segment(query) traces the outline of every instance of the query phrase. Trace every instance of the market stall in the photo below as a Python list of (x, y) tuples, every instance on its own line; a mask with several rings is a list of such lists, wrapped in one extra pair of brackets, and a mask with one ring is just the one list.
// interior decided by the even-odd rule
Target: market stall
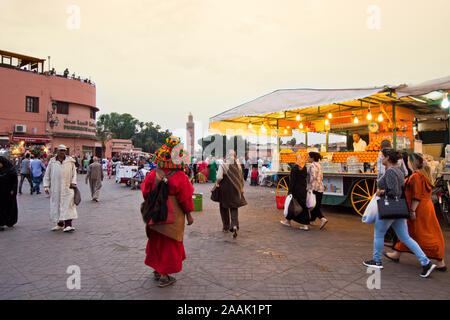
[[(389, 139), (397, 150), (408, 152), (414, 151), (415, 123), (415, 115), (442, 112), (442, 110), (408, 96), (398, 97), (394, 88), (380, 87), (368, 89), (316, 90), (312, 89), (278, 90), (215, 116), (210, 119), (210, 132), (234, 135), (275, 137), (277, 141), (277, 149), (273, 153), (272, 173), (277, 176), (277, 198), (287, 195), (289, 183), (289, 167), (282, 165), (294, 163), (298, 152), (306, 157), (308, 149), (303, 149), (296, 152), (280, 152), (279, 137), (290, 137), (294, 131), (305, 134), (306, 146), (309, 132), (321, 132), (326, 134), (326, 144), (322, 154), (324, 159), (321, 163), (324, 170), (324, 182), (325, 188), (323, 204), (344, 205), (352, 207), (361, 215), (376, 190), (376, 162), (379, 154), (380, 142), (385, 139)], [(329, 152), (329, 133), (346, 136), (348, 140), (353, 133), (368, 137), (367, 146), (363, 152)]]

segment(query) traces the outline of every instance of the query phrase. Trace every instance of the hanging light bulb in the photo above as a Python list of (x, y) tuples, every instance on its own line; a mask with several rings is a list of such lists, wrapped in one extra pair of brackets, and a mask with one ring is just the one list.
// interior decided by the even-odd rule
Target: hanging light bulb
[(354, 122), (355, 124), (359, 123), (359, 121), (357, 117), (354, 118)]
[(444, 97), (441, 103), (441, 107), (444, 109), (445, 109), (449, 108), (450, 104), (449, 100), (448, 99), (448, 93), (446, 93), (448, 92), (444, 93)]
[(383, 120), (383, 116), (380, 112), (380, 115), (378, 117), (378, 122), (382, 122)]
[(299, 128), (302, 129), (303, 129), (303, 123), (300, 123)]
[(287, 126), (288, 129), (290, 129), (290, 126)]
[(287, 129), (285, 129), (284, 132), (284, 134), (287, 134)]
[(325, 125), (328, 126), (329, 125), (329, 121), (327, 118), (325, 121)]
[(252, 128), (252, 124), (250, 122), (248, 125), (249, 130), (250, 129)]
[(369, 109), (369, 113), (367, 115), (367, 120), (371, 121), (372, 119), (372, 115)]
[(266, 129), (264, 125), (265, 124), (262, 124), (261, 129), (262, 131), (266, 131)]
[(332, 119), (332, 113), (329, 113), (328, 116), (329, 119)]
[(297, 121), (300, 121), (301, 117), (300, 119), (300, 115), (297, 115), (296, 118)]

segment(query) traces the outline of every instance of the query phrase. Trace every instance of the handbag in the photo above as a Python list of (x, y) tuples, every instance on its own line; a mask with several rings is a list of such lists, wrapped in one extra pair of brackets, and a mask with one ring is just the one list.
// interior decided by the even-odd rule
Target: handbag
[(409, 219), (410, 215), (408, 207), (406, 200), (402, 198), (398, 198), (392, 199), (385, 197), (383, 197), (377, 200), (378, 208), (378, 216), (380, 220), (387, 219)]
[(294, 197), (291, 201), (289, 204), (288, 209), (288, 217), (293, 218), (294, 218), (298, 216), (303, 212), (303, 208)]
[(81, 194), (78, 188), (77, 187), (73, 188), (74, 190), (74, 201), (75, 205), (79, 205), (81, 201)]
[(219, 186), (215, 185), (213, 189), (211, 191), (211, 200), (215, 202), (220, 202), (220, 193)]

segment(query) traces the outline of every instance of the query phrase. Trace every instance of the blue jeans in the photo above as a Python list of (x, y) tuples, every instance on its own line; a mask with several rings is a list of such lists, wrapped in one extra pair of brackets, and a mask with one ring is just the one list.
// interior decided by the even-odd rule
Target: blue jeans
[(430, 261), (415, 240), (412, 239), (409, 234), (406, 219), (384, 220), (380, 220), (377, 215), (375, 224), (374, 239), (374, 247), (373, 260), (378, 262), (382, 262), (382, 253), (384, 245), (384, 236), (391, 225), (400, 241), (401, 241), (416, 255), (420, 262), (422, 266), (427, 265)]
[(33, 186), (32, 190), (40, 193), (40, 185), (43, 179), (43, 176), (42, 175), (37, 177), (35, 176), (33, 176)]

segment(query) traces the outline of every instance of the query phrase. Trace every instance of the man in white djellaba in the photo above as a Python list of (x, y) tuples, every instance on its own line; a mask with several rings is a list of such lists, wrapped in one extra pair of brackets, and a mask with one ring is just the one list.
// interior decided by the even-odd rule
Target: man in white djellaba
[(72, 220), (77, 218), (77, 212), (74, 200), (75, 188), (77, 184), (77, 177), (75, 161), (72, 157), (66, 155), (67, 147), (63, 145), (59, 145), (57, 149), (57, 155), (50, 160), (47, 167), (44, 178), (44, 186), (46, 194), (50, 194), (50, 219), (57, 225), (50, 230), (55, 231), (63, 230), (65, 232), (71, 232), (75, 230), (72, 226)]

